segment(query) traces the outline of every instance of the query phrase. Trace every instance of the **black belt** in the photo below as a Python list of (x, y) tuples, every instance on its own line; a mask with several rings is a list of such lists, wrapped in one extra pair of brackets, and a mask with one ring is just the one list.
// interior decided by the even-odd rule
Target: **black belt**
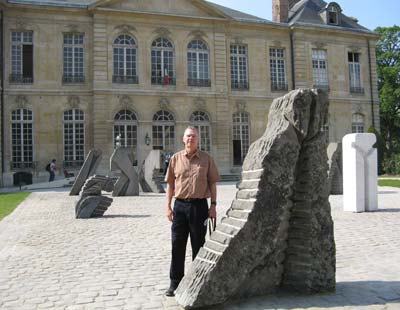
[(181, 202), (197, 202), (202, 201), (208, 199), (206, 198), (189, 198), (185, 199), (178, 198), (174, 199)]

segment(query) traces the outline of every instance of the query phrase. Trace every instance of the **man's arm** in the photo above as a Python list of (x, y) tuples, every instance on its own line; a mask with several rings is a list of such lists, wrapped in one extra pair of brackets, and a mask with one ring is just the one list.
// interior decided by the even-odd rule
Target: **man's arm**
[(211, 196), (211, 204), (209, 210), (209, 218), (216, 218), (217, 213), (216, 212), (216, 205), (217, 193), (217, 189), (216, 182), (212, 183), (209, 184), (209, 185)]
[(166, 213), (167, 217), (171, 222), (173, 219), (173, 212), (171, 206), (172, 196), (173, 198), (174, 192), (174, 181), (170, 181), (172, 182), (167, 182), (166, 201)]

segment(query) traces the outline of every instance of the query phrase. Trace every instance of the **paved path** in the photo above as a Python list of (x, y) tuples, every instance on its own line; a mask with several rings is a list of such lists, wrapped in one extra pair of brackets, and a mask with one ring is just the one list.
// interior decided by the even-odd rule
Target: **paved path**
[[(170, 226), (164, 215), (164, 194), (147, 194), (137, 197), (124, 197), (114, 198), (114, 202), (103, 218), (77, 221), (74, 217), (74, 197), (70, 197), (67, 192), (34, 192), (15, 211), (0, 222), (0, 309), (105, 310), (150, 309), (180, 309), (173, 298), (166, 298), (163, 294), (169, 283), (168, 277), (170, 242)], [(332, 212), (334, 220), (337, 251), (337, 289), (335, 294), (308, 296), (285, 295), (260, 297), (244, 301), (237, 301), (213, 308), (218, 310), (317, 309), (353, 309), (362, 310), (384, 309), (389, 310), (400, 309), (400, 193), (399, 189), (380, 187), (379, 192), (379, 212), (356, 214), (341, 211), (342, 196), (331, 196)], [(218, 185), (220, 210), (227, 209), (235, 193), (235, 187), (231, 184)]]

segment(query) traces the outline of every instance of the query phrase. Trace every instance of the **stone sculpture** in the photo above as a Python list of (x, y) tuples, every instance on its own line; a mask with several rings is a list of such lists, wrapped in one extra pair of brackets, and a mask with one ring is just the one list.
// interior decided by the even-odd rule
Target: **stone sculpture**
[(161, 165), (160, 161), (161, 157), (161, 151), (159, 150), (152, 150), (146, 158), (144, 165), (144, 178), (145, 187), (150, 188), (152, 192), (159, 193), (165, 193), (165, 191), (163, 187), (158, 179), (154, 177), (155, 171), (160, 170)]
[(139, 184), (138, 175), (133, 165), (133, 160), (131, 150), (126, 148), (117, 147), (112, 154), (110, 158), (110, 171), (117, 169), (121, 170), (121, 174), (115, 184), (112, 196), (139, 196)]
[(231, 298), (239, 298), (272, 293), (282, 289), (308, 293), (326, 292), (335, 290), (335, 247), (331, 214), (327, 188), (327, 159), (325, 138), (321, 129), (326, 119), (328, 108), (328, 100), (326, 94), (316, 90), (301, 89), (289, 93), (283, 97), (275, 99), (270, 109), (267, 128), (263, 136), (252, 144), (244, 161), (241, 181), (236, 197), (222, 222), (217, 227), (198, 254), (175, 293), (177, 302), (185, 308), (202, 307), (222, 303)]
[(343, 195), (343, 178), (342, 174), (343, 170), (342, 157), (342, 143), (330, 143), (327, 148), (328, 162), (329, 169), (328, 176), (328, 185), (329, 191), (331, 195)]
[(78, 195), (81, 190), (81, 189), (85, 182), (88, 178), (96, 173), (96, 170), (100, 163), (102, 158), (102, 154), (101, 150), (97, 149), (92, 149), (89, 153), (86, 158), (83, 165), (80, 170), (77, 176), (70, 192), (70, 195)]
[(82, 189), (80, 194), (80, 198), (77, 202), (75, 208), (75, 214), (76, 218), (82, 218), (101, 217), (111, 204), (113, 199), (105, 196), (101, 196), (102, 190), (110, 192), (114, 189), (114, 183), (110, 177), (104, 176), (95, 175), (87, 179)]
[(377, 210), (378, 203), (377, 200), (377, 150), (373, 146), (376, 141), (376, 136), (372, 133), (356, 133), (347, 135), (342, 139), (343, 147), (343, 203), (345, 211), (360, 212)]

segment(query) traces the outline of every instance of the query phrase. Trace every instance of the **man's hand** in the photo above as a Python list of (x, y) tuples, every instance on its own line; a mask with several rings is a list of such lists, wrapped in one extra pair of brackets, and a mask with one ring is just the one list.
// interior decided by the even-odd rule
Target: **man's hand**
[(171, 206), (167, 206), (166, 209), (166, 215), (168, 219), (168, 220), (172, 222), (173, 218), (173, 212)]
[(211, 205), (208, 211), (208, 217), (211, 218), (216, 218), (216, 205)]

